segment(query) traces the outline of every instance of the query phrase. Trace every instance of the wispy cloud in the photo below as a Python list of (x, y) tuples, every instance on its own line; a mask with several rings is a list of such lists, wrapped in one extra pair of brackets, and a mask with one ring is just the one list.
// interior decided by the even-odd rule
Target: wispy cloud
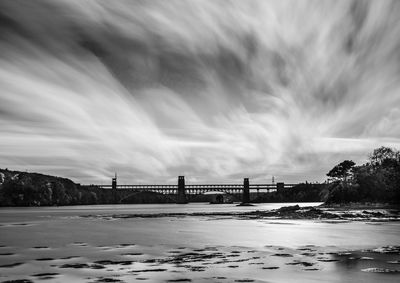
[(108, 182), (114, 171), (118, 171), (122, 182), (174, 182), (177, 175), (185, 174), (193, 181), (239, 181), (245, 176), (268, 182), (273, 174), (283, 181), (323, 180), (325, 173), (340, 160), (347, 157), (361, 162), (373, 148), (382, 145), (400, 147), (400, 5), (397, 1), (255, 1), (94, 1), (62, 0), (56, 1), (1, 1), (0, 9), (0, 166), (60, 175), (85, 183)]

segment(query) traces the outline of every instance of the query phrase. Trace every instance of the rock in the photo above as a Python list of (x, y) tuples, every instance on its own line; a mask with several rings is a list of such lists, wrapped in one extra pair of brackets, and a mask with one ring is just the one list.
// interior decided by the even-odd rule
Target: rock
[(300, 209), (300, 206), (299, 205), (295, 205), (293, 206), (288, 206), (282, 207), (278, 209), (277, 208), (277, 212), (292, 212), (296, 211)]

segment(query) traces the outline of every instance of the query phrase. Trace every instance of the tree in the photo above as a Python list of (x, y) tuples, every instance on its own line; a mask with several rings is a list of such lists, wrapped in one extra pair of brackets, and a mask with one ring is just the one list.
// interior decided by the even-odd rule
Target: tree
[[(400, 203), (400, 151), (386, 147), (381, 147), (374, 150), (369, 156), (369, 162), (363, 165), (357, 166), (350, 160), (346, 160), (334, 167), (334, 168), (326, 175), (338, 181), (331, 184), (328, 188), (329, 192), (326, 197), (326, 201), (333, 203), (354, 202), (352, 201), (363, 202), (394, 203)], [(346, 181), (351, 175), (351, 182)]]
[(352, 170), (355, 165), (355, 163), (351, 160), (346, 160), (333, 167), (327, 174), (327, 176), (333, 178), (337, 180), (344, 181), (346, 182), (348, 177), (351, 176)]
[(371, 171), (375, 179), (379, 181), (382, 185), (381, 184), (382, 189), (386, 190), (395, 197), (398, 198), (400, 197), (400, 151), (390, 148), (381, 146), (383, 147), (375, 149), (371, 155), (369, 156), (370, 162)]
[(376, 149), (369, 155), (370, 163), (374, 166), (389, 165), (393, 165), (399, 162), (400, 160), (400, 152), (391, 148), (382, 146), (382, 147)]

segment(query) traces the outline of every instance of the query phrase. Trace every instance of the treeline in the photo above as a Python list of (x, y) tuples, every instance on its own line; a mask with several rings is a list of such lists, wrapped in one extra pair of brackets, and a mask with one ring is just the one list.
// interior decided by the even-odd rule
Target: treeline
[(322, 202), (326, 199), (327, 191), (327, 184), (306, 183), (302, 183), (290, 188), (282, 188), (268, 194), (264, 194), (259, 197), (255, 199), (255, 202)]
[(369, 156), (368, 162), (358, 166), (351, 160), (346, 160), (337, 165), (327, 173), (330, 183), (328, 188), (329, 192), (326, 198), (326, 203), (330, 204), (335, 203), (347, 203), (351, 202), (374, 203), (391, 203), (400, 204), (400, 151), (386, 147), (381, 147), (374, 150)]
[[(95, 186), (81, 186), (66, 178), (62, 178), (43, 174), (13, 171), (6, 169), (0, 169), (0, 206), (55, 206), (78, 205), (107, 204), (112, 204), (114, 201), (114, 196), (112, 190), (105, 190)], [(142, 193), (133, 194), (125, 198), (118, 194), (118, 203), (134, 203), (138, 204), (145, 203), (168, 203), (175, 202), (174, 197), (165, 197), (153, 192), (140, 192)]]
[(82, 188), (77, 184), (68, 179), (35, 173), (12, 171), (5, 169), (0, 169), (0, 206), (42, 206), (65, 205), (92, 204), (107, 203), (110, 199), (103, 190), (94, 188), (90, 189), (86, 189)]

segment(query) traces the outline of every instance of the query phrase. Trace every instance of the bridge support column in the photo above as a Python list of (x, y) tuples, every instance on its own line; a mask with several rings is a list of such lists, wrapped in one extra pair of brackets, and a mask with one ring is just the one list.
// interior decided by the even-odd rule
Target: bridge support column
[(179, 176), (178, 178), (178, 182), (177, 199), (177, 203), (180, 204), (185, 204), (187, 203), (185, 189), (185, 181), (184, 176)]
[(112, 178), (112, 192), (113, 202), (114, 204), (118, 203), (117, 194), (117, 176), (116, 173), (114, 178)]
[(282, 190), (283, 188), (284, 190), (284, 183), (282, 182), (278, 182), (276, 185), (277, 190), (278, 192)]
[(250, 203), (250, 197), (249, 182), (249, 178), (244, 178), (243, 188), (242, 199), (242, 204), (246, 204)]

